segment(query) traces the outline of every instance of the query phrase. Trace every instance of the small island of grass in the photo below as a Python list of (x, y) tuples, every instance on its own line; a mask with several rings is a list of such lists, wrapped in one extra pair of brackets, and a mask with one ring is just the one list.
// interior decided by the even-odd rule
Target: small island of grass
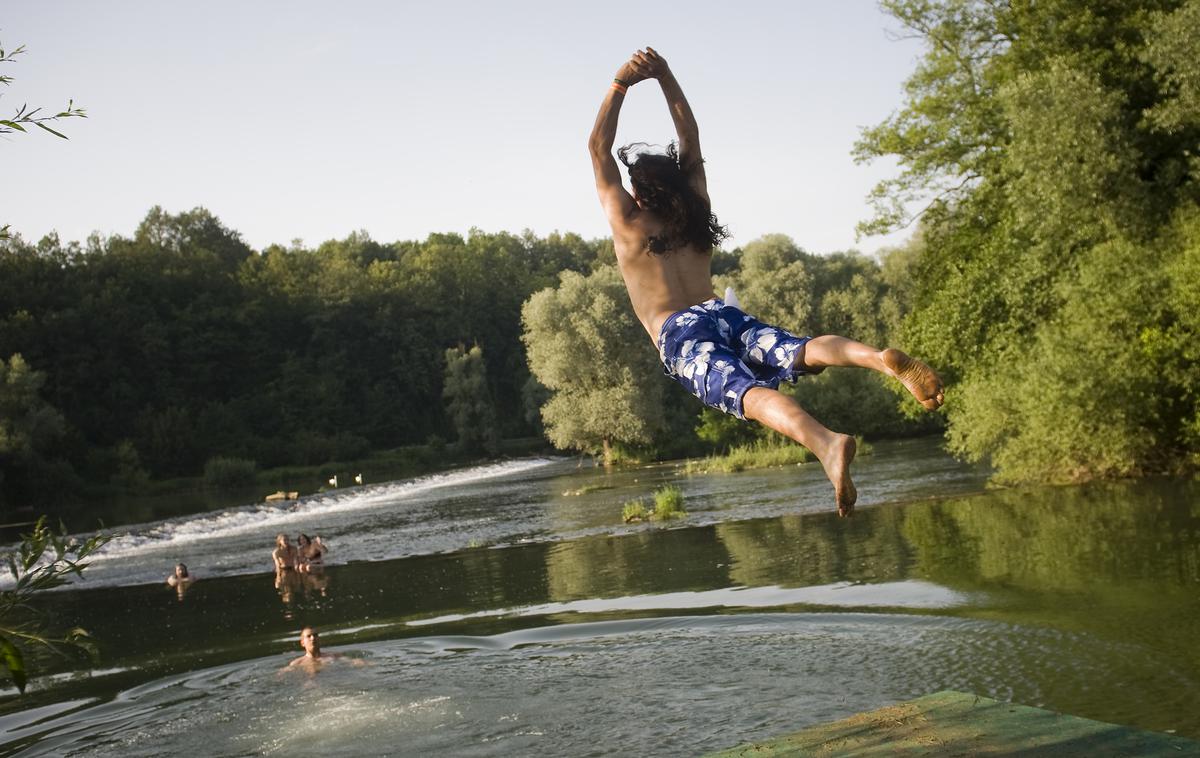
[(680, 489), (672, 484), (655, 491), (654, 496), (654, 511), (649, 511), (644, 500), (640, 498), (626, 502), (623, 507), (622, 519), (626, 523), (638, 523), (649, 520), (660, 521), (665, 521), (686, 516), (686, 512), (683, 507), (683, 495)]

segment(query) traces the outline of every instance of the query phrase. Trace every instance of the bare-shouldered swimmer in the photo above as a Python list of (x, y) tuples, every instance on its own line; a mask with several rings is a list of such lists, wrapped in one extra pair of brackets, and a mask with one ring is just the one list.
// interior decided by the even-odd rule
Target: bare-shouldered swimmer
[(323, 652), (320, 645), (320, 636), (316, 629), (310, 626), (306, 626), (301, 629), (299, 641), (300, 645), (304, 650), (304, 654), (294, 659), (288, 664), (287, 668), (300, 667), (314, 672), (332, 661), (346, 661), (355, 666), (365, 666), (366, 662), (358, 658), (351, 658), (339, 653)]

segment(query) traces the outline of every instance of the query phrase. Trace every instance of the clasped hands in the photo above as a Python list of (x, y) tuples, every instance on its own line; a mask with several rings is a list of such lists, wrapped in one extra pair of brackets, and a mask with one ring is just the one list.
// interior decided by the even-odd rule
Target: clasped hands
[(634, 53), (630, 60), (623, 64), (615, 77), (630, 86), (646, 79), (659, 79), (670, 74), (670, 70), (665, 59), (651, 47), (646, 47), (645, 50), (639, 50)]

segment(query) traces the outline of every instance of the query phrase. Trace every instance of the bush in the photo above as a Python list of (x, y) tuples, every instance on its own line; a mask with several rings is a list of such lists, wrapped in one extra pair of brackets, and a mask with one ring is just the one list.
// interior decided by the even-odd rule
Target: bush
[(222, 489), (227, 489), (254, 485), (257, 466), (254, 461), (236, 458), (215, 457), (208, 460), (205, 466), (204, 479), (207, 486)]

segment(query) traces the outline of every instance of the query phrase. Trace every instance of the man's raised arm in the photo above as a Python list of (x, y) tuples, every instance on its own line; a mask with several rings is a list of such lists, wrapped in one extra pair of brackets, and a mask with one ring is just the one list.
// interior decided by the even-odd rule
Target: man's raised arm
[(679, 141), (680, 165), (688, 172), (693, 188), (707, 200), (708, 196), (697, 122), (678, 82), (671, 71), (665, 59), (652, 48), (648, 47), (643, 51), (636, 52), (630, 62), (632, 69), (643, 77), (657, 79), (668, 105)]
[(612, 153), (620, 110), (627, 88), (645, 78), (634, 70), (630, 62), (626, 62), (619, 70), (604, 98), (589, 140), (589, 151), (591, 155), (597, 188), (601, 203), (611, 223), (627, 217), (635, 207), (633, 197), (623, 188), (620, 172)]

